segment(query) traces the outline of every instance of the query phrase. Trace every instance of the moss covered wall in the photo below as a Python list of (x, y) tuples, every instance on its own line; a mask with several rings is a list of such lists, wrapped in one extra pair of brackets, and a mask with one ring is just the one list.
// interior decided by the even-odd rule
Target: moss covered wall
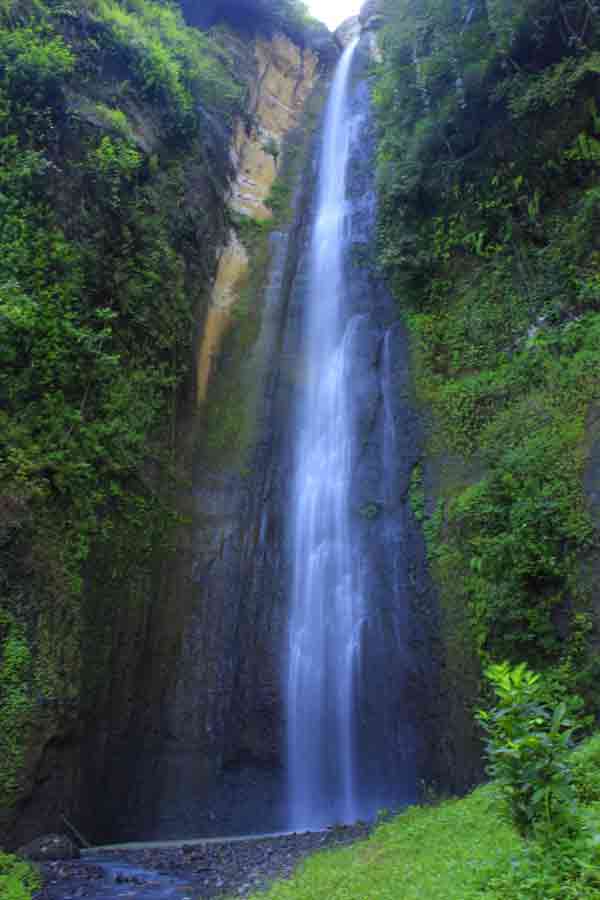
[[(196, 365), (219, 259), (233, 223), (228, 205), (239, 164), (232, 145), (254, 128), (249, 86), (255, 84), (258, 44), (223, 27), (211, 35), (185, 25), (176, 8), (142, 0), (84, 0), (67, 6), (49, 3), (10, 2), (0, 12), (0, 353), (3, 368), (0, 378), (0, 725), (0, 834), (11, 844), (61, 826), (64, 813), (91, 837), (110, 835), (137, 802), (133, 777), (140, 747), (163, 741), (164, 702), (176, 681), (176, 666), (193, 595), (193, 510), (191, 489), (196, 418)], [(139, 774), (153, 782), (153, 768)]]
[(383, 3), (387, 23), (380, 38), (385, 60), (376, 68), (373, 81), (380, 122), (379, 177), (381, 195), (380, 256), (412, 335), (415, 378), (419, 400), (431, 418), (424, 466), (425, 510), (423, 521), (442, 612), (446, 688), (450, 710), (444, 741), (460, 781), (469, 780), (478, 749), (470, 712), (482, 698), (481, 669), (499, 659), (523, 660), (542, 671), (552, 691), (582, 694), (589, 711), (597, 716), (598, 550), (596, 411), (600, 368), (597, 229), (598, 197), (598, 52), (600, 44), (597, 15), (588, 15), (586, 3), (521, 2), (480, 5)]

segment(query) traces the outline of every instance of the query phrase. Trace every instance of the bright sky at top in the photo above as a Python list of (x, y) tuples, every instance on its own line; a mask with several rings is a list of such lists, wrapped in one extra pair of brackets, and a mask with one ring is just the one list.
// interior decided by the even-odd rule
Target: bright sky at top
[(307, 0), (307, 4), (312, 15), (319, 20), (323, 22), (332, 30), (338, 27), (345, 19), (358, 14), (362, 4), (362, 0)]

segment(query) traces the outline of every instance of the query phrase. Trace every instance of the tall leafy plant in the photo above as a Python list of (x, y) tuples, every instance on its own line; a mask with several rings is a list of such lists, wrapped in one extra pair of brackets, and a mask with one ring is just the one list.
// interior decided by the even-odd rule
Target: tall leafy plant
[(575, 727), (566, 702), (561, 702), (554, 709), (541, 677), (522, 663), (514, 667), (505, 662), (488, 667), (486, 676), (495, 694), (496, 702), (490, 711), (479, 711), (478, 718), (487, 734), (486, 749), (489, 773), (496, 781), (508, 805), (513, 822), (522, 835), (550, 836), (577, 831), (578, 822), (568, 756)]

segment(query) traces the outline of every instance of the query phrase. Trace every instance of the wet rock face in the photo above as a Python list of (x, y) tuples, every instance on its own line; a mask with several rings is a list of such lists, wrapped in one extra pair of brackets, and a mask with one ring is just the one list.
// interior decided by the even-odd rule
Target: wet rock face
[[(192, 483), (189, 513), (193, 524), (172, 578), (156, 583), (152, 611), (146, 620), (145, 651), (137, 666), (133, 716), (129, 726), (117, 733), (110, 724), (107, 738), (110, 781), (121, 785), (120, 801), (106, 804), (94, 836), (103, 840), (164, 838), (267, 829), (266, 807), (273, 822), (282, 822), (282, 784), (277, 780), (283, 719), (279, 686), (280, 636), (282, 632), (281, 597), (274, 572), (279, 565), (277, 546), (282, 527), (268, 501), (273, 489), (270, 461), (275, 441), (273, 425), (282, 323), (285, 316), (287, 289), (295, 266), (301, 217), (291, 232), (271, 236), (271, 278), (258, 308), (250, 311), (258, 321), (256, 344), (241, 361), (227, 336), (248, 272), (248, 252), (234, 231), (218, 266), (211, 302), (199, 336), (196, 397), (199, 407), (196, 438), (190, 428)], [(271, 44), (261, 39), (251, 44), (235, 43), (242, 64), (252, 79), (252, 128), (239, 126), (232, 152), (236, 175), (229, 201), (237, 213), (260, 220), (271, 214), (264, 204), (278, 168), (264, 146), (268, 138), (279, 145), (301, 122), (304, 103), (317, 82), (316, 58), (281, 37)], [(242, 378), (244, 410), (234, 411), (252, 421), (252, 436), (240, 450), (225, 447), (222, 454), (208, 452), (212, 435), (204, 424), (205, 400), (215, 408), (214, 392), (230, 369)], [(229, 395), (217, 415), (231, 414)], [(310, 177), (302, 197), (310, 195)]]
[[(6, 841), (11, 847), (59, 826), (64, 812), (87, 838), (94, 841), (214, 832), (218, 826), (209, 787), (234, 759), (234, 772), (221, 791), (224, 806), (263, 791), (248, 777), (248, 787), (241, 790), (237, 771), (258, 755), (260, 768), (275, 758), (280, 718), (272, 713), (276, 666), (261, 666), (261, 699), (231, 715), (241, 657), (265, 660), (264, 638), (240, 638), (240, 605), (244, 596), (247, 560), (252, 557), (256, 519), (247, 517), (256, 489), (250, 474), (251, 464), (236, 458), (234, 465), (194, 460), (195, 425), (189, 412), (190, 403), (179, 416), (177, 464), (181, 481), (180, 512), (195, 523), (180, 529), (173, 553), (152, 560), (145, 569), (114, 577), (109, 547), (94, 557), (87, 575), (82, 643), (85, 708), (65, 708), (60, 721), (54, 708), (48, 711), (48, 730), (41, 733), (28, 772), (27, 803), (9, 815)], [(283, 37), (248, 39), (230, 36), (238, 70), (248, 80), (251, 125), (238, 123), (229, 146), (224, 145), (219, 121), (207, 121), (205, 138), (220, 163), (232, 176), (229, 204), (257, 220), (271, 215), (265, 202), (278, 170), (268, 142), (278, 149), (288, 131), (300, 123), (305, 102), (320, 78), (314, 54)], [(196, 382), (188, 391), (202, 404), (212, 387), (211, 379), (248, 273), (248, 251), (231, 230), (224, 227), (225, 201), (191, 159), (186, 169), (186, 202), (205, 211), (204, 253), (190, 265), (190, 279), (215, 286), (198, 327)], [(258, 376), (249, 377), (248, 404), (262, 389), (254, 388)], [(260, 379), (276, 364), (269, 358)], [(0, 558), (5, 536), (0, 533)]]
[(46, 862), (78, 859), (80, 855), (79, 849), (67, 835), (48, 835), (37, 839), (18, 849), (17, 855), (24, 859), (34, 862)]
[[(312, 213), (310, 198), (316, 171), (314, 162), (304, 180), (294, 227), (273, 239), (271, 276), (263, 301), (260, 335), (249, 366), (256, 396), (254, 438), (244, 457), (219, 465), (197, 454), (193, 482), (195, 530), (189, 551), (190, 574), (184, 601), (174, 605), (173, 597), (164, 594), (159, 618), (149, 623), (155, 648), (145, 662), (152, 695), (146, 709), (139, 709), (138, 738), (127, 745), (129, 783), (122, 802), (112, 817), (110, 838), (149, 839), (280, 829), (286, 825), (285, 716), (282, 692), (290, 575), (286, 544), (292, 464), (294, 391), (303, 368), (300, 340), (309, 266), (308, 251)], [(360, 529), (372, 608), (364, 649), (363, 721), (360, 753), (377, 762), (365, 765), (365, 792), (379, 791), (381, 767), (392, 773), (402, 797), (415, 788), (416, 776), (428, 777), (432, 752), (431, 692), (435, 674), (430, 666), (434, 603), (426, 572), (423, 542), (406, 500), (411, 473), (421, 451), (420, 425), (411, 401), (408, 342), (388, 292), (375, 270), (373, 246), (376, 206), (373, 159), (375, 139), (366, 83), (360, 78), (369, 60), (368, 49), (358, 55), (352, 110), (357, 151), (350, 172), (353, 240), (348, 255), (353, 309), (365, 319), (357, 346), (354, 389), (360, 410), (361, 452), (358, 456), (353, 504)], [(183, 634), (174, 658), (169, 659), (161, 649), (170, 608), (183, 623)], [(381, 472), (382, 443), (389, 427), (390, 407), (396, 434), (391, 472)], [(391, 805), (395, 798), (382, 794), (379, 806)], [(402, 566), (390, 566), (390, 548)]]
[[(282, 34), (275, 34), (271, 40), (257, 37), (249, 47), (231, 37), (231, 50), (240, 61), (249, 89), (246, 119), (237, 123), (230, 153), (234, 175), (228, 206), (237, 214), (258, 221), (270, 220), (273, 214), (268, 204), (268, 198), (279, 172), (282, 147), (286, 136), (300, 125), (307, 100), (315, 89), (320, 76), (318, 58), (312, 50), (299, 47)], [(211, 301), (201, 334), (198, 353), (196, 394), (198, 405), (203, 404), (207, 397), (211, 376), (250, 268), (248, 252), (233, 229), (229, 233), (227, 244), (221, 251)]]

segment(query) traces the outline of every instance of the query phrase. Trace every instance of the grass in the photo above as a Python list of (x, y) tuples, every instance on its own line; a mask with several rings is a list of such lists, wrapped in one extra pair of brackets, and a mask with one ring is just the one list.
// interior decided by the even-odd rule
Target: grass
[(275, 884), (265, 896), (269, 900), (318, 900), (444, 900), (468, 900), (482, 896), (481, 889), (488, 872), (494, 869), (509, 867), (511, 860), (521, 850), (522, 842), (514, 830), (502, 819), (493, 786), (484, 786), (464, 799), (447, 801), (438, 806), (414, 807), (389, 822), (379, 826), (368, 840), (341, 850), (323, 852), (307, 860), (291, 880)]
[(567, 836), (556, 831), (550, 839), (523, 840), (509, 821), (508, 813), (494, 783), (478, 788), (465, 798), (447, 800), (437, 805), (414, 807), (378, 826), (368, 840), (337, 850), (326, 850), (307, 859), (291, 879), (275, 883), (266, 894), (255, 895), (254, 900), (377, 900), (598, 900), (600, 896), (600, 780), (597, 773), (600, 756), (600, 737), (598, 733), (578, 746), (570, 755), (570, 768), (581, 818), (587, 824), (575, 835)]
[(35, 869), (25, 862), (5, 853), (0, 850), (0, 899), (5, 900), (30, 900), (32, 894), (40, 885), (40, 879)]

